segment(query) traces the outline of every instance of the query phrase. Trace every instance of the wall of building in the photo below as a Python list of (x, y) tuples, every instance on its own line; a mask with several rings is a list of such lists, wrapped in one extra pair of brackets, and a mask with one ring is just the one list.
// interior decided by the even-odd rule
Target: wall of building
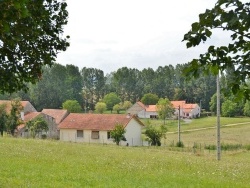
[[(81, 142), (90, 143), (109, 144), (116, 144), (112, 141), (114, 140), (111, 138), (108, 139), (108, 131), (99, 131), (99, 138), (97, 139), (93, 139), (91, 135), (92, 135), (92, 130), (83, 130), (83, 137), (77, 137), (77, 130), (75, 129), (60, 129), (60, 140), (62, 141)], [(142, 145), (141, 131), (142, 127), (136, 120), (132, 119), (126, 127), (125, 130), (126, 130), (125, 137), (127, 140), (128, 141), (123, 141), (119, 144), (124, 145), (134, 146), (138, 146)]]
[(125, 131), (126, 129), (125, 137), (127, 141), (126, 140), (126, 144), (125, 142), (121, 142), (121, 145), (126, 145), (128, 143), (129, 146), (141, 146), (142, 144), (141, 131), (142, 133), (142, 127), (135, 119), (131, 119), (131, 120), (127, 126), (126, 125)]

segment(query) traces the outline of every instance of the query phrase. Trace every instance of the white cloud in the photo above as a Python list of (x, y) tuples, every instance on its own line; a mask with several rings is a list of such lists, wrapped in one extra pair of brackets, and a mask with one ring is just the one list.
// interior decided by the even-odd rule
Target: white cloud
[[(141, 69), (149, 67), (156, 68), (159, 66), (164, 66), (169, 64), (186, 63), (204, 50), (203, 47), (189, 50), (186, 49), (185, 44), (181, 42), (183, 36), (190, 28), (192, 23), (198, 20), (198, 14), (204, 12), (206, 8), (211, 8), (217, 0), (190, 0), (186, 1), (182, 0), (173, 1), (159, 0), (85, 0), (78, 1), (67, 0), (69, 15), (69, 22), (65, 29), (65, 34), (71, 36), (70, 41), (71, 45), (67, 51), (59, 54), (57, 61), (62, 64), (74, 64), (80, 68), (87, 67), (99, 68), (106, 73), (117, 70), (119, 68), (124, 66)], [(217, 42), (222, 40), (217, 36)]]

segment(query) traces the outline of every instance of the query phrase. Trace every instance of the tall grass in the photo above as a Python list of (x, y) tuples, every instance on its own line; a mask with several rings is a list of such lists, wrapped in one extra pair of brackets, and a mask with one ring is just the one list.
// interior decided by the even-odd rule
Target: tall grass
[(0, 138), (0, 187), (250, 187), (250, 153), (249, 151), (226, 154), (219, 162), (215, 160), (214, 154), (196, 155), (189, 153), (170, 151), (164, 147), (123, 147), (112, 145), (102, 145), (71, 143), (57, 141), (9, 138)]

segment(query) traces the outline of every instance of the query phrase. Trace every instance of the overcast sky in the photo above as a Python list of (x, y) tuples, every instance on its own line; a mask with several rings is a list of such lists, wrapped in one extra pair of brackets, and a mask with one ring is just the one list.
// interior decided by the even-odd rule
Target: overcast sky
[[(189, 31), (192, 23), (198, 21), (198, 14), (204, 12), (206, 8), (212, 8), (217, 0), (121, 0), (67, 0), (68, 5), (69, 17), (68, 24), (65, 28), (65, 34), (70, 36), (70, 46), (66, 52), (62, 52), (58, 55), (57, 62), (64, 65), (69, 64), (73, 64), (81, 68), (85, 67), (102, 69), (106, 74), (125, 66), (129, 68), (136, 68), (140, 70), (150, 67), (155, 70), (160, 66), (181, 64), (186, 63), (196, 57), (207, 49), (207, 45), (202, 45), (198, 47), (190, 49), (186, 49), (185, 43), (181, 42), (185, 33)], [(222, 43), (227, 40), (222, 32), (216, 33), (208, 44), (215, 43)]]

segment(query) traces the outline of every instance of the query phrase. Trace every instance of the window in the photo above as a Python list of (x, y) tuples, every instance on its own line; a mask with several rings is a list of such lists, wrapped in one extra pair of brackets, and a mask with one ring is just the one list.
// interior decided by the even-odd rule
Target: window
[(107, 133), (107, 139), (111, 139), (111, 132), (109, 130)]
[(91, 138), (94, 139), (99, 139), (99, 131), (92, 131)]
[(153, 119), (157, 119), (157, 115), (150, 115), (150, 118)]
[(77, 130), (77, 138), (83, 138), (83, 130)]

